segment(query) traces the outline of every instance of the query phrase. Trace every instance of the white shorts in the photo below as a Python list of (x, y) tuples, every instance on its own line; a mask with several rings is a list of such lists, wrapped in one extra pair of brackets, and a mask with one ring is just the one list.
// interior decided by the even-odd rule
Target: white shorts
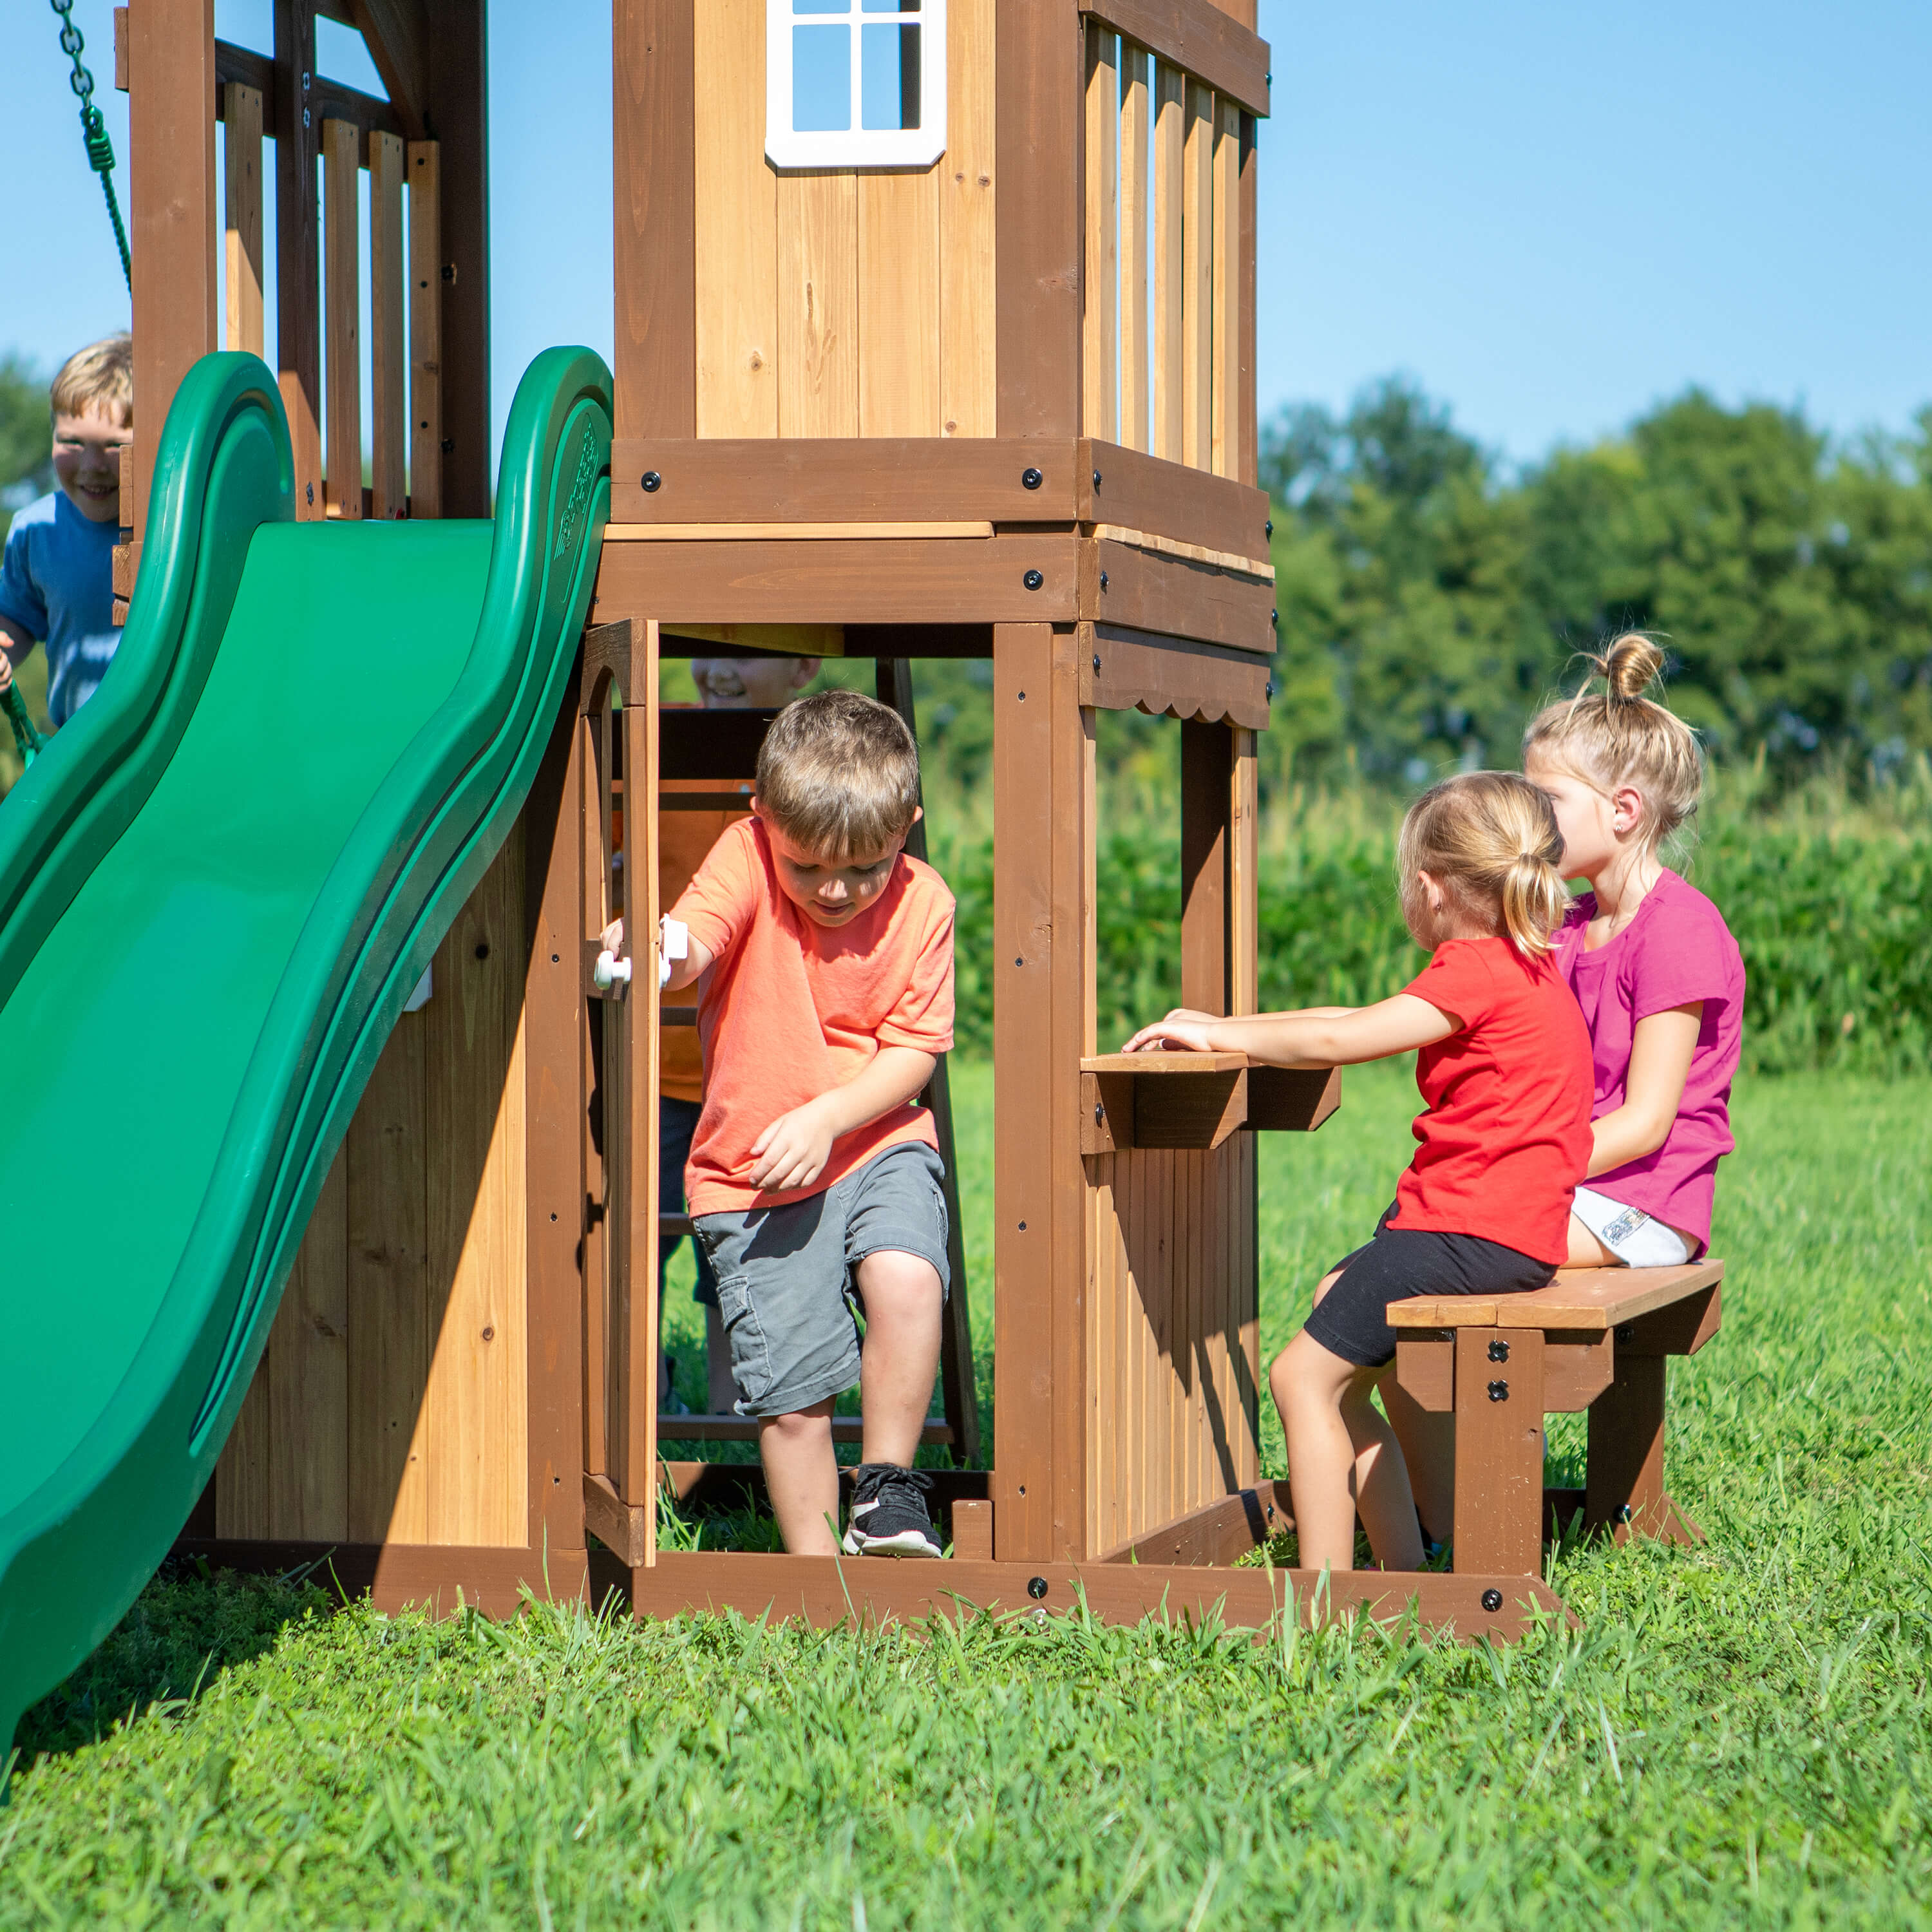
[(1684, 1238), (1676, 1231), (1642, 1212), (1585, 1186), (1576, 1189), (1573, 1211), (1576, 1216), (1615, 1256), (1620, 1264), (1634, 1267), (1658, 1267), (1683, 1264), (1692, 1258)]

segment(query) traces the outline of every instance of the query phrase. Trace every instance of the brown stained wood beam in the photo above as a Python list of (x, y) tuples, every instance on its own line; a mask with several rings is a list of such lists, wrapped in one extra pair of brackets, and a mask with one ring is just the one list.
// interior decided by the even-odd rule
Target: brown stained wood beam
[(1276, 650), (1274, 585), (1187, 558), (1172, 556), (1124, 542), (1105, 538), (1081, 544), (1078, 614), (1082, 618), (1270, 656)]
[(400, 120), (405, 140), (424, 139), (432, 62), (431, 29), (423, 0), (352, 0), (353, 23), (360, 32)]
[(1213, 1502), (1107, 1551), (1099, 1560), (1108, 1564), (1225, 1565), (1294, 1526), (1291, 1498), (1286, 1481), (1266, 1480)]
[(140, 400), (140, 432), (136, 440), (131, 528), (135, 544), (142, 540), (160, 428), (178, 386), (194, 362), (220, 346), (215, 239), (218, 225), (218, 182), (213, 124), (217, 91), (213, 34), (213, 0), (146, 0), (131, 16), (129, 35), (130, 233), (135, 391)]
[(995, 171), (999, 200), (996, 263), (998, 430), (1001, 437), (1069, 438), (1078, 433), (1082, 396), (1082, 286), (1084, 252), (1080, 218), (1084, 132), (1084, 25), (1073, 10), (1034, 0), (998, 0), (995, 19), (998, 62)]
[[(369, 164), (368, 136), (374, 132), (405, 136), (406, 123), (389, 102), (314, 74), (311, 68), (311, 85), (307, 98), (314, 123), (328, 118), (346, 122), (356, 125), (362, 137), (358, 163), (365, 168)], [(275, 83), (276, 60), (255, 51), (225, 41), (215, 41), (217, 79), (222, 86), (236, 82), (258, 91), (263, 98), (262, 135), (266, 138), (278, 138), (281, 122)], [(226, 119), (226, 102), (218, 94), (215, 118)]]
[[(1670, 1268), (1562, 1268), (1550, 1287), (1529, 1293), (1498, 1297), (1420, 1298), (1391, 1305), (1390, 1323), (1398, 1329), (1448, 1329), (1466, 1326), (1517, 1328), (1592, 1334), (1628, 1323), (1716, 1287), (1724, 1276), (1725, 1263), (1714, 1258)], [(1706, 1315), (1701, 1303), (1695, 1332), (1702, 1332)], [(1717, 1304), (1709, 1305), (1714, 1333)]]
[(1092, 438), (1082, 438), (1078, 446), (1074, 464), (1076, 518), (1083, 523), (1126, 526), (1221, 552), (1263, 560), (1269, 556), (1270, 500), (1252, 481), (1252, 467), (1247, 477), (1220, 477), (1132, 448)]
[(1102, 710), (1126, 710), (1260, 730), (1268, 722), (1273, 667), (1256, 656), (1104, 624), (1082, 626), (1082, 702)]
[(1250, 113), (1264, 118), (1270, 113), (1270, 53), (1268, 44), (1213, 0), (1082, 0), (1081, 15), (1109, 26), (1220, 93), (1234, 99)]

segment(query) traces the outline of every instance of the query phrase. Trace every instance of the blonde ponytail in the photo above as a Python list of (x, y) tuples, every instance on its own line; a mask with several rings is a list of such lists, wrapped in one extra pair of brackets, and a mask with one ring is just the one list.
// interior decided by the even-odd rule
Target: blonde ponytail
[(1549, 799), (1524, 778), (1514, 773), (1478, 772), (1453, 776), (1425, 791), (1406, 814), (1398, 845), (1398, 868), (1406, 914), (1418, 933), (1425, 924), (1417, 875), (1426, 870), (1465, 914), (1510, 940), (1528, 957), (1547, 953), (1568, 901), (1559, 867), (1564, 846)]
[[(1524, 735), (1524, 756), (1547, 760), (1606, 794), (1631, 787), (1643, 798), (1646, 809), (1640, 826), (1646, 850), (1653, 850), (1695, 814), (1702, 788), (1703, 764), (1694, 733), (1666, 707), (1646, 694), (1660, 679), (1666, 659), (1658, 643), (1643, 632), (1621, 633), (1590, 661), (1593, 674), (1573, 699), (1550, 704), (1532, 720)], [(1602, 692), (1591, 692), (1594, 678), (1603, 680)]]

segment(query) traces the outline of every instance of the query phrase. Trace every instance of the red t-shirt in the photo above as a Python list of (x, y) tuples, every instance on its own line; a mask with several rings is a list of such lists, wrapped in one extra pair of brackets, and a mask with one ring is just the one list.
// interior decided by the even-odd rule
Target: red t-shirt
[(1527, 958), (1506, 938), (1447, 940), (1406, 991), (1460, 1022), (1457, 1032), (1418, 1051), (1417, 1079), (1428, 1109), (1412, 1125), (1419, 1150), (1398, 1184), (1394, 1228), (1459, 1233), (1484, 1238), (1552, 1264), (1564, 1262), (1574, 1189), (1584, 1178), (1592, 1151), (1592, 1077), (1589, 1039), (1580, 1010), (1551, 957)]

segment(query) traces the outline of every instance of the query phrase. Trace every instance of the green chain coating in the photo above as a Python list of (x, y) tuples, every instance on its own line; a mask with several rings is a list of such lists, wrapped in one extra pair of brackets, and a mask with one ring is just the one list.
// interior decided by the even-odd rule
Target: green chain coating
[(80, 110), (86, 150), (90, 166), (100, 178), (125, 279), (131, 293), (131, 274), (129, 247), (112, 179), (116, 158), (100, 110), (93, 104), (94, 79), (81, 58), (86, 42), (81, 30), (72, 20), (73, 0), (49, 0), (53, 11), (63, 20), (59, 44), (74, 63), (70, 85), (81, 104)]
[(31, 764), (39, 752), (44, 748), (46, 740), (34, 726), (16, 685), (10, 682), (4, 692), (0, 692), (0, 710), (4, 710), (11, 728), (16, 745), (24, 764)]

